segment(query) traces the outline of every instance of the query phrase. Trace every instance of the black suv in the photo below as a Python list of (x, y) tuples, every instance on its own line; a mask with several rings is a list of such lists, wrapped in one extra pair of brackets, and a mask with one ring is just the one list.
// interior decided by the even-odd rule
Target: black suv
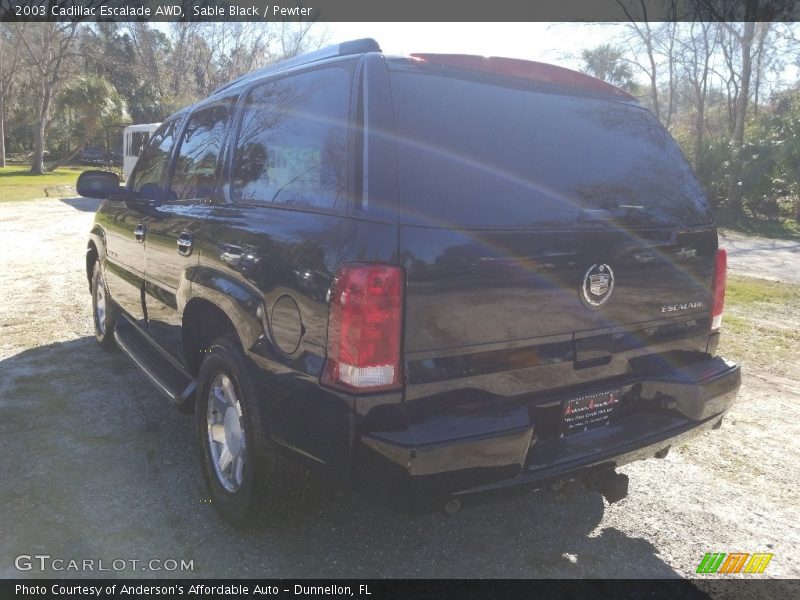
[(246, 525), (282, 484), (276, 475), (288, 455), (317, 468), (336, 482), (358, 488), (405, 489), (452, 504), (463, 494), (521, 484), (536, 486), (583, 478), (613, 501), (627, 492), (627, 479), (613, 469), (628, 461), (665, 454), (679, 440), (720, 423), (740, 387), (740, 367), (716, 356), (725, 287), (726, 262), (704, 194), (677, 145), (650, 111), (622, 90), (575, 71), (529, 61), (456, 55), (385, 56), (373, 40), (356, 40), (289, 60), (229, 83), (202, 102), (169, 117), (153, 136), (124, 189), (112, 173), (86, 172), (77, 183), (81, 195), (104, 198), (90, 235), (86, 259), (98, 342), (118, 346), (178, 407), (194, 409), (208, 486), (219, 513), (236, 525)]
[(79, 152), (79, 159), (82, 164), (91, 165), (101, 165), (106, 162), (107, 157), (102, 148), (95, 146), (86, 146)]

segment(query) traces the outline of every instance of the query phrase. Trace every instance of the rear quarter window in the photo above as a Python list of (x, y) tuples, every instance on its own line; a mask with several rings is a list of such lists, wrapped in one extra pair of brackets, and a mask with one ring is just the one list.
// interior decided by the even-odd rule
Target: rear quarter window
[(333, 209), (342, 206), (345, 200), (347, 140), (351, 77), (350, 72), (344, 68), (330, 67), (287, 77), (256, 86), (247, 95), (235, 151), (232, 173), (231, 194), (234, 201), (311, 208)]
[(584, 210), (602, 210), (628, 226), (671, 226), (707, 223), (711, 218), (700, 186), (676, 143), (650, 112), (638, 105), (595, 96), (561, 94), (528, 87), (523, 83), (488, 81), (463, 75), (450, 76), (397, 67), (390, 73), (397, 132), (401, 221), (413, 224), (476, 228), (520, 228), (561, 226), (576, 223)]

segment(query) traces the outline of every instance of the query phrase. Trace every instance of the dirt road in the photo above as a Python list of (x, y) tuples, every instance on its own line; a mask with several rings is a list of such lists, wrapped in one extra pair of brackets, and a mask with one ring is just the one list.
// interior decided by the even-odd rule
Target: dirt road
[(720, 234), (720, 246), (726, 248), (728, 253), (728, 263), (730, 271), (735, 273), (780, 281), (800, 283), (800, 240), (779, 240), (748, 236), (723, 230)]
[[(623, 469), (631, 478), (631, 496), (609, 507), (598, 494), (580, 491), (561, 497), (551, 492), (514, 494), (467, 507), (452, 518), (441, 514), (409, 515), (353, 497), (325, 494), (271, 530), (236, 532), (221, 522), (206, 499), (190, 419), (171, 408), (121, 355), (102, 352), (91, 335), (90, 300), (84, 269), (84, 243), (95, 203), (85, 200), (0, 203), (0, 237), (5, 243), (0, 270), (0, 436), (2, 440), (0, 502), (4, 509), (0, 539), (0, 577), (36, 577), (65, 575), (51, 570), (17, 571), (14, 557), (37, 553), (70, 559), (193, 560), (192, 572), (126, 569), (121, 576), (264, 577), (691, 577), (705, 552), (774, 552), (764, 577), (800, 577), (800, 532), (796, 511), (800, 461), (800, 383), (747, 369), (740, 399), (722, 426), (663, 459), (633, 464)], [(97, 576), (97, 572), (73, 573), (68, 576)]]

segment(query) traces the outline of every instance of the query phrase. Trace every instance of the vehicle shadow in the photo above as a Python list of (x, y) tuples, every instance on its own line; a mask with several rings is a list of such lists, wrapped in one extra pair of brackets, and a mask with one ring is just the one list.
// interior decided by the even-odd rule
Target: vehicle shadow
[(89, 212), (93, 213), (97, 211), (102, 201), (100, 199), (79, 197), (73, 197), (71, 198), (60, 198), (59, 200), (63, 203), (83, 212)]
[[(282, 507), (265, 506), (265, 522), (244, 533), (233, 529), (219, 519), (205, 492), (196, 444), (193, 418), (182, 415), (161, 398), (120, 353), (107, 353), (88, 337), (39, 347), (0, 360), (0, 436), (7, 451), (0, 454), (0, 471), (6, 484), (0, 487), (0, 503), (6, 511), (0, 543), (0, 577), (62, 576), (63, 572), (19, 571), (13, 567), (15, 555), (41, 553), (56, 557), (136, 560), (169, 559), (192, 561), (191, 577), (519, 578), (626, 577), (669, 578), (678, 574), (657, 555), (657, 548), (646, 539), (632, 537), (615, 528), (603, 526), (604, 501), (600, 495), (579, 489), (561, 497), (549, 491), (505, 493), (467, 503), (454, 517), (441, 512), (412, 513), (357, 494), (337, 492), (306, 474), (298, 491), (288, 493)], [(118, 574), (133, 577), (187, 577), (185, 570), (151, 572), (136, 566)], [(70, 577), (97, 577), (94, 571), (69, 572)]]

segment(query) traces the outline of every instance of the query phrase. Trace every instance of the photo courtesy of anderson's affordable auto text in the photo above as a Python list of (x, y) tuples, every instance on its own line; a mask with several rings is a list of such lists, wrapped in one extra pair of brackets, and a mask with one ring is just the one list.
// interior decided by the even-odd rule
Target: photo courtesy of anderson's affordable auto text
[[(156, 584), (126, 583), (108, 583), (93, 585), (84, 585), (77, 583), (15, 584), (15, 594), (19, 597), (47, 596), (100, 598), (120, 596), (120, 597), (181, 596), (201, 598), (218, 596), (229, 597), (257, 597), (278, 596), (282, 594), (305, 597), (321, 595), (326, 596), (355, 596), (352, 586), (339, 584), (319, 585), (300, 583), (276, 585), (264, 584), (215, 583), (171, 584), (167, 582)], [(361, 584), (356, 587), (358, 595), (370, 596), (369, 585)]]
[(0, 0), (0, 290), (0, 502), (7, 512), (0, 528), (0, 597), (19, 598), (354, 598), (617, 597), (682, 598), (800, 597), (798, 501), (800, 422), (800, 7), (790, 1), (643, 0), (467, 6), (451, 1), (381, 5), (363, 0), (273, 4), (257, 0)]

